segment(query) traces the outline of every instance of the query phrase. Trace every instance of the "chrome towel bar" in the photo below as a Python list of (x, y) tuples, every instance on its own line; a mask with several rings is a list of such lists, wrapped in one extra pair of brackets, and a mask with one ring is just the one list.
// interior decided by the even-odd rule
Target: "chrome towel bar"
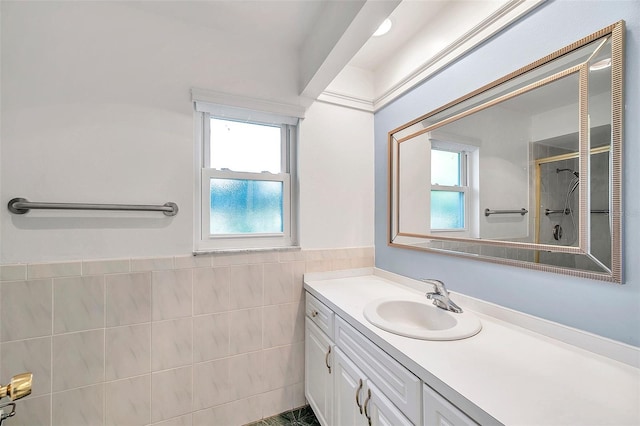
[[(571, 213), (571, 210), (567, 208), (567, 209), (562, 210), (560, 209), (556, 210), (550, 209), (545, 209), (545, 215), (556, 214), (563, 213), (567, 215)], [(590, 214), (609, 214), (609, 210), (591, 210)]]
[(162, 212), (167, 216), (175, 216), (179, 210), (177, 204), (172, 202), (168, 202), (163, 205), (141, 205), (119, 204), (98, 204), (76, 203), (60, 203), (38, 202), (30, 202), (23, 198), (14, 198), (8, 202), (8, 209), (11, 213), (18, 214), (23, 214), (27, 213), (32, 209), (78, 210), (99, 210), (122, 211), (158, 211)]
[(527, 213), (529, 213), (527, 209), (523, 208), (519, 210), (491, 210), (487, 208), (484, 213), (485, 213), (485, 216), (489, 216), (493, 214), (519, 214), (523, 216)]

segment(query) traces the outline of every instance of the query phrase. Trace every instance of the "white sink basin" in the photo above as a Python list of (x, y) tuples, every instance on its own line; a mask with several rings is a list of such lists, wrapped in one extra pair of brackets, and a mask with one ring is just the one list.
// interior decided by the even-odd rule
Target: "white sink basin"
[(422, 301), (411, 299), (384, 298), (375, 300), (367, 304), (364, 309), (364, 317), (375, 326), (389, 332), (407, 337), (428, 340), (457, 340), (466, 338), (477, 334), (482, 328), (480, 321), (474, 314), (469, 312), (455, 313), (444, 310), (433, 305), (431, 301), (426, 299)]

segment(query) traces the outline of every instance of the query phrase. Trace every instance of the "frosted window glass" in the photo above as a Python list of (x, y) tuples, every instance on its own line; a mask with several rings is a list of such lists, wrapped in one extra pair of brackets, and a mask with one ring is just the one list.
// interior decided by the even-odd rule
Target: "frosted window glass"
[(431, 191), (431, 229), (464, 229), (464, 193), (451, 191), (434, 191)]
[(266, 181), (211, 178), (210, 183), (211, 202), (210, 207), (210, 235), (269, 233), (283, 233), (283, 183), (279, 181)]
[(258, 173), (266, 171), (276, 174), (281, 172), (281, 128), (279, 127), (211, 118), (210, 123), (210, 167), (218, 170), (227, 169), (240, 172), (253, 172)]
[(460, 153), (432, 149), (431, 154), (431, 185), (460, 186)]

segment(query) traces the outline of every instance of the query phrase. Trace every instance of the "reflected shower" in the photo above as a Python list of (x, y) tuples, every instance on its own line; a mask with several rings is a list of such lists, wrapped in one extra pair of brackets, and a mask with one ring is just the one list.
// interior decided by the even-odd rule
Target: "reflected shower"
[(571, 182), (569, 191), (568, 192), (567, 197), (571, 195), (577, 188), (579, 184), (579, 172), (569, 168), (556, 168), (556, 173), (564, 172), (568, 172), (572, 173), (575, 177), (575, 179)]
[[(574, 214), (571, 203), (571, 197), (579, 185), (579, 172), (576, 171), (570, 168), (557, 168), (555, 173), (568, 172), (574, 175), (574, 176), (568, 186), (564, 204), (564, 215), (570, 215), (573, 231), (573, 240), (567, 243), (570, 245), (574, 243), (577, 237), (576, 232), (577, 227), (575, 221)], [(560, 222), (553, 227), (553, 236), (555, 240), (560, 240), (563, 235), (563, 230), (561, 225), (564, 219), (561, 216)]]
[(575, 177), (579, 177), (579, 172), (576, 171), (572, 169), (568, 168), (557, 168), (556, 171), (556, 173), (559, 173), (565, 171), (571, 172)]

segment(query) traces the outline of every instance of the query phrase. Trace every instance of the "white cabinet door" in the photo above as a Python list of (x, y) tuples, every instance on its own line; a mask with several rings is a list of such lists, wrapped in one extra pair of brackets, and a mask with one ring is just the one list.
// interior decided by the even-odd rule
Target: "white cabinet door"
[(334, 361), (335, 359), (334, 387), (335, 392), (334, 401), (334, 419), (333, 423), (337, 426), (368, 425), (367, 419), (364, 414), (364, 400), (366, 392), (366, 378), (362, 372), (336, 347)]
[(371, 382), (367, 382), (368, 388), (365, 408), (366, 414), (370, 419), (370, 424), (373, 426), (412, 426), (413, 424), (389, 399), (385, 397), (379, 389), (374, 386)]
[(441, 396), (427, 385), (423, 385), (423, 392), (424, 426), (476, 426), (476, 423), (455, 406)]
[(334, 371), (332, 366), (333, 360), (333, 344), (325, 334), (308, 318), (306, 318), (305, 325), (306, 334), (305, 339), (305, 394), (309, 403), (321, 425), (326, 426), (332, 425), (333, 387), (334, 386), (333, 375)]
[(335, 323), (334, 342), (341, 350), (366, 376), (397, 407), (403, 412), (405, 416), (415, 424), (419, 424), (422, 418), (421, 403), (421, 383), (420, 379), (378, 347), (371, 341), (341, 318), (336, 316)]

